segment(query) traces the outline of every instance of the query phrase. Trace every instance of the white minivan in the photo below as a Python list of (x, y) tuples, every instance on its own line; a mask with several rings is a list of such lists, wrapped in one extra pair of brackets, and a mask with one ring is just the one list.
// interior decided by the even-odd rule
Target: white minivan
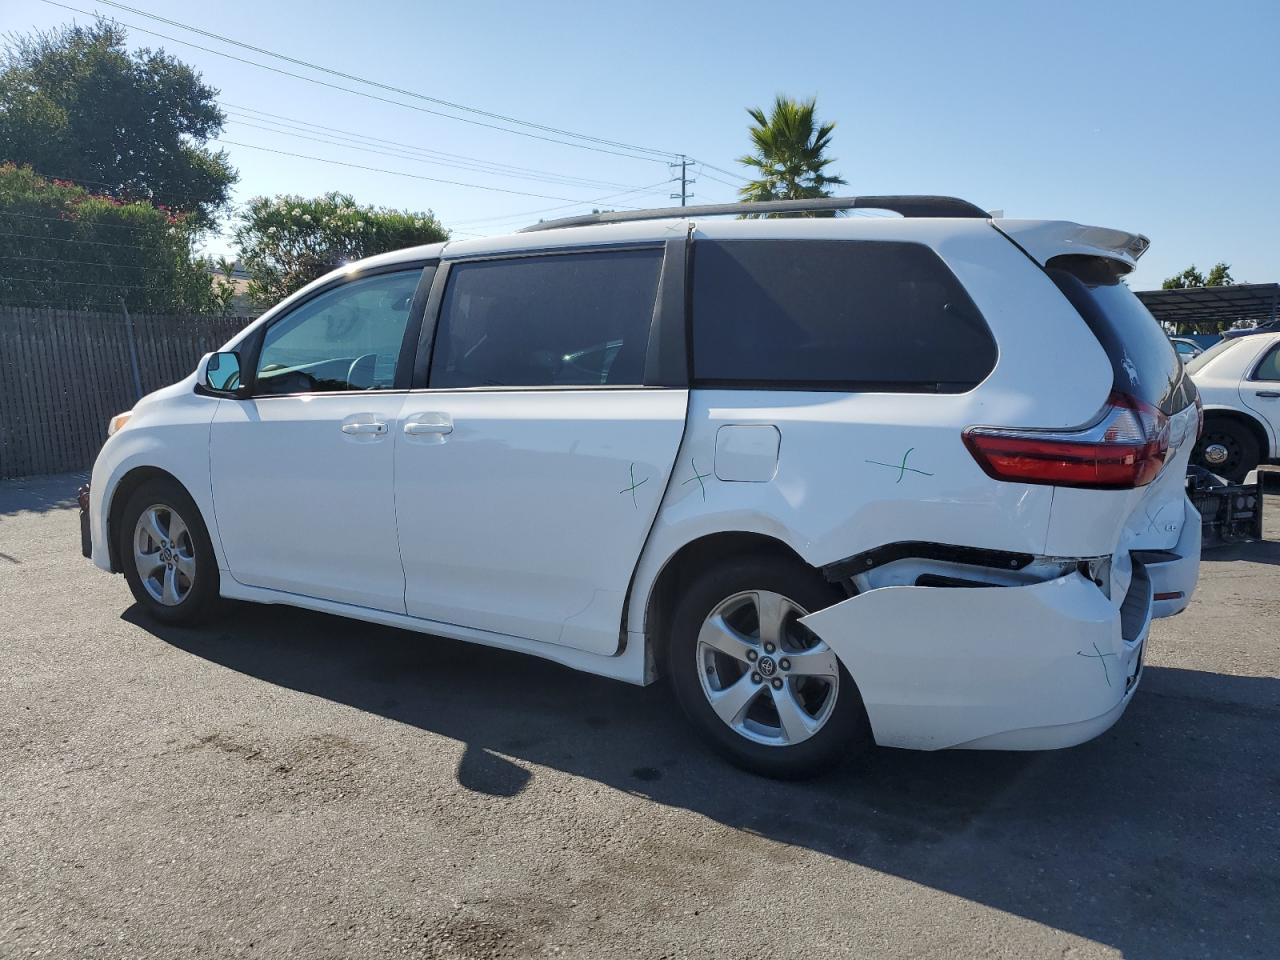
[[(290, 605), (529, 653), (639, 685), (666, 675), (696, 729), (732, 761), (771, 776), (818, 773), (869, 743), (910, 748), (1042, 749), (1074, 745), (1110, 728), (1136, 692), (1151, 621), (1184, 609), (1198, 580), (1200, 522), (1184, 493), (1184, 472), (1200, 426), (1196, 390), (1160, 328), (1121, 280), (1148, 245), (1143, 236), (1071, 223), (994, 219), (965, 201), (941, 197), (872, 197), (611, 213), (540, 224), (516, 235), (414, 248), (350, 264), (307, 286), (262, 316), (182, 382), (154, 393), (114, 420), (86, 498), (87, 550), (100, 568), (124, 573), (138, 602), (158, 620), (181, 624), (214, 614), (218, 597)], [(901, 216), (830, 216), (854, 208), (878, 208)]]

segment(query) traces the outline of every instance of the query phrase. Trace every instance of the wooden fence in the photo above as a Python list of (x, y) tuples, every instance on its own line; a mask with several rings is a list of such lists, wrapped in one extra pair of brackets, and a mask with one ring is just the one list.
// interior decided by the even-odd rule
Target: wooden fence
[(0, 306), (0, 479), (84, 469), (91, 465), (105, 438), (109, 417), (132, 408), (138, 397), (186, 377), (204, 353), (216, 350), (249, 321), (244, 318), (200, 316), (134, 315)]

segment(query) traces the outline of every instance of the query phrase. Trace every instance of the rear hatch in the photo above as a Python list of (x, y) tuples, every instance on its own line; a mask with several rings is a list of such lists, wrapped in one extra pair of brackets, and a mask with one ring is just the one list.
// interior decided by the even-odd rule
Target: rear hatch
[(1156, 550), (1172, 548), (1178, 541), (1184, 523), (1185, 472), (1199, 428), (1196, 388), (1162, 329), (1121, 278), (1126, 271), (1116, 259), (1067, 253), (1047, 260), (1046, 272), (1087, 323), (1112, 363), (1115, 395), (1126, 396), (1156, 414), (1163, 464), (1153, 481), (1122, 491), (1058, 489), (1050, 521), (1050, 549), (1069, 548), (1074, 555), (1111, 553), (1118, 549)]
[(1113, 373), (1112, 402), (1132, 408), (1156, 442), (1159, 461), (1150, 475), (1111, 490), (1064, 485), (1055, 489), (1045, 553), (1065, 557), (1112, 557), (1116, 578), (1113, 600), (1125, 597), (1131, 559), (1154, 558), (1159, 551), (1172, 551), (1188, 543), (1183, 531), (1200, 519), (1186, 508), (1185, 472), (1199, 430), (1198, 392), (1163, 329), (1123, 281), (1147, 245), (1145, 237), (1073, 224), (1019, 223), (996, 225), (1038, 263), (1087, 324), (1108, 357)]

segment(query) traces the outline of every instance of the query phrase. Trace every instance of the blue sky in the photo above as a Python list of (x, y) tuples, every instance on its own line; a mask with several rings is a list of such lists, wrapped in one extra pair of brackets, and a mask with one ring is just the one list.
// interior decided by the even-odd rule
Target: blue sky
[[(1280, 3), (899, 3), (824, 5), (822, 19), (805, 25), (801, 5), (742, 1), (727, 3), (428, 2), (303, 0), (232, 0), (200, 5), (172, 0), (129, 0), (130, 5), (259, 46), (438, 98), (595, 137), (685, 154), (732, 172), (747, 146), (745, 106), (769, 104), (776, 92), (818, 97), (820, 116), (837, 121), (832, 152), (851, 193), (946, 193), (1019, 217), (1068, 219), (1144, 232), (1154, 241), (1132, 282), (1141, 290), (1194, 261), (1205, 270), (1218, 259), (1231, 263), (1237, 281), (1280, 281), (1280, 181), (1280, 74), (1274, 59)], [(623, 157), (533, 139), (379, 102), (279, 75), (134, 30), (133, 43), (163, 47), (197, 67), (235, 113), (224, 140), (484, 186), (478, 189), (327, 164), (230, 144), (225, 147), (242, 175), (235, 198), (287, 192), (309, 195), (340, 188), (364, 202), (435, 212), (445, 224), (476, 233), (502, 233), (538, 218), (528, 211), (586, 201), (547, 216), (590, 209), (590, 200), (638, 187), (651, 188), (598, 206), (666, 204), (668, 168), (660, 160)], [(471, 170), (304, 140), (279, 132), (278, 120), (245, 120), (249, 110), (350, 131), (380, 150), (403, 151), (370, 138), (575, 178), (573, 182), (553, 182)], [(0, 32), (24, 31), (87, 17), (35, 0), (9, 0), (0, 6)], [(304, 74), (310, 72), (86, 0), (64, 0), (71, 6), (108, 13), (125, 22)], [(708, 169), (693, 188), (698, 203), (732, 199), (732, 176)], [(429, 103), (373, 90), (379, 95), (457, 114)]]

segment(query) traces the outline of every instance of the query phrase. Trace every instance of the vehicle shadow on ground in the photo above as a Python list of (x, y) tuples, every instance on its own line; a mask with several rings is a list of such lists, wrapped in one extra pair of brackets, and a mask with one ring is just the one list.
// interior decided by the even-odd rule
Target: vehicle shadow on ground
[(1202, 561), (1244, 561), (1270, 565), (1280, 565), (1280, 543), (1273, 540), (1258, 541), (1229, 544), (1206, 548), (1202, 553)]
[(1128, 715), (1104, 737), (1072, 750), (1035, 754), (880, 750), (824, 779), (802, 783), (770, 782), (730, 768), (695, 742), (664, 685), (639, 688), (578, 673), (535, 658), (296, 610), (236, 605), (216, 628), (197, 631), (158, 626), (134, 606), (124, 617), (184, 651), (262, 680), (365, 710), (467, 744), (456, 777), (468, 789), (503, 798), (520, 793), (542, 765), (700, 814), (728, 826), (901, 877), (1115, 947), (1127, 957), (1268, 956), (1280, 934), (1277, 796), (1280, 792), (1275, 735), (1280, 714), (1280, 680), (1230, 676), (1149, 666)]
[(80, 485), (88, 482), (89, 474), (85, 472), (0, 480), (0, 517), (20, 513), (41, 513), (77, 506), (77, 490)]

